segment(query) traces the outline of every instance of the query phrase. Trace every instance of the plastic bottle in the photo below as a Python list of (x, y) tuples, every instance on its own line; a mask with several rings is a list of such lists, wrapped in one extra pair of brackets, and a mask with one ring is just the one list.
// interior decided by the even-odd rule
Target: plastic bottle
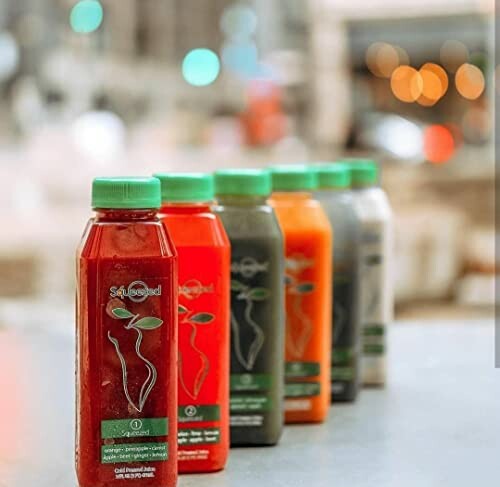
[(280, 440), (284, 419), (283, 403), (284, 389), (284, 269), (283, 238), (274, 212), (266, 201), (271, 192), (271, 178), (269, 172), (258, 170), (224, 170), (215, 174), (216, 192), (219, 204), (217, 209), (230, 238), (232, 249), (231, 279), (232, 293), (231, 315), (232, 335), (231, 372), (231, 444), (235, 446), (242, 445), (274, 445)]
[(181, 174), (158, 174), (162, 187), (162, 206), (159, 217), (171, 235), (179, 256), (179, 473), (211, 472), (223, 469), (227, 461), (229, 449), (229, 366), (230, 250), (230, 245), (221, 221), (210, 209), (214, 199), (213, 178), (207, 174)]
[(285, 238), (286, 266), (286, 352), (285, 419), (287, 423), (321, 422), (326, 419), (330, 403), (331, 389), (331, 327), (332, 261), (332, 230), (328, 218), (319, 202), (312, 197), (312, 192), (317, 189), (317, 174), (307, 166), (275, 166), (272, 171), (273, 191), (271, 203), (275, 210)]
[(361, 222), (362, 229), (361, 242), (361, 279), (362, 283), (361, 300), (362, 346), (363, 351), (362, 368), (362, 381), (365, 386), (383, 386), (386, 382), (386, 342), (387, 326), (392, 322), (393, 312), (392, 257), (393, 222), (391, 208), (386, 194), (378, 185), (379, 170), (377, 164), (373, 161), (351, 162), (350, 166), (356, 209)]
[(360, 276), (359, 272), (360, 258), (360, 223), (355, 209), (351, 186), (351, 174), (348, 166), (339, 164), (323, 164), (316, 166), (318, 176), (318, 191), (315, 196), (322, 204), (332, 224), (334, 237), (333, 311), (332, 385), (332, 401), (354, 401), (358, 394), (360, 382), (361, 357), (360, 336), (361, 329), (359, 312), (360, 304)]
[(77, 396), (76, 469), (80, 487), (111, 487), (132, 484), (137, 487), (173, 487), (177, 483), (177, 256), (169, 237), (156, 215), (160, 202), (160, 183), (155, 178), (102, 178), (94, 180), (92, 205), (97, 215), (89, 221), (78, 253), (77, 328)]

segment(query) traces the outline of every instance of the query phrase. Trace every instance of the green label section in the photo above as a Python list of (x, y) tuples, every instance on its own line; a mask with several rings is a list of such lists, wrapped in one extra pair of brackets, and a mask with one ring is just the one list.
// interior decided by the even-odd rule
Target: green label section
[(354, 350), (350, 348), (334, 348), (332, 352), (332, 365), (345, 365), (350, 363), (355, 357)]
[(267, 374), (231, 374), (230, 380), (230, 384), (231, 392), (261, 392), (270, 390), (271, 386), (271, 376)]
[(105, 445), (101, 447), (101, 462), (104, 464), (129, 463), (138, 462), (159, 462), (168, 460), (168, 444), (163, 442), (164, 443), (139, 443), (127, 444)]
[(202, 405), (198, 406), (192, 405), (186, 406), (179, 406), (178, 413), (178, 417), (179, 423), (199, 422), (210, 421), (216, 421), (220, 420), (220, 407), (215, 405)]
[(137, 419), (117, 420), (101, 421), (101, 435), (102, 439), (124, 438), (150, 437), (167, 436), (168, 434), (168, 418), (158, 418), (154, 419), (150, 418), (141, 419)]
[(206, 445), (217, 444), (220, 442), (220, 428), (196, 428), (194, 429), (180, 429), (178, 432), (178, 446), (202, 445)]
[(271, 399), (264, 395), (240, 395), (236, 396), (232, 396), (230, 399), (230, 413), (249, 413), (262, 412), (271, 410), (272, 406)]
[(347, 367), (334, 366), (336, 367), (332, 367), (331, 374), (331, 381), (350, 381), (355, 379), (355, 372), (353, 367), (345, 366)]
[(317, 377), (320, 373), (320, 364), (315, 362), (287, 362), (285, 372), (287, 379), (294, 378), (298, 378)]
[(286, 398), (311, 397), (319, 395), (321, 391), (321, 387), (320, 383), (316, 382), (308, 382), (306, 383), (287, 383), (285, 386), (285, 394)]
[(379, 356), (384, 354), (386, 350), (385, 347), (385, 339), (386, 327), (382, 324), (373, 324), (369, 325), (365, 325), (363, 329), (363, 354), (367, 356)]
[(372, 324), (368, 325), (364, 325), (363, 330), (363, 336), (366, 337), (375, 337), (384, 336), (385, 334), (385, 326), (382, 324)]

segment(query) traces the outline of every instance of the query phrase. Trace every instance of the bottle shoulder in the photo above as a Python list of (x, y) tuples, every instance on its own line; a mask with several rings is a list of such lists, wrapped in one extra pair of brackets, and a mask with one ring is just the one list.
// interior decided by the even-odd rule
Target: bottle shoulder
[(380, 188), (369, 188), (355, 193), (355, 197), (354, 199), (356, 211), (361, 220), (371, 219), (374, 220), (388, 221), (392, 219), (392, 209), (389, 200), (385, 191)]
[(273, 205), (277, 215), (280, 225), (285, 233), (291, 232), (295, 233), (320, 232), (331, 233), (331, 225), (327, 214), (322, 204), (317, 199), (307, 199), (309, 200), (289, 201), (279, 201)]
[(171, 236), (174, 243), (177, 247), (228, 247), (230, 244), (225, 230), (221, 220), (218, 215), (212, 212), (205, 212), (196, 214), (180, 213), (163, 213), (159, 215), (160, 220), (164, 225), (167, 231)]
[(149, 221), (101, 221), (91, 218), (88, 223), (78, 250), (79, 257), (92, 259), (105, 258), (139, 258), (143, 257), (152, 258), (176, 257), (176, 251), (161, 222), (157, 219)]
[(250, 207), (224, 206), (219, 206), (214, 209), (220, 217), (230, 239), (239, 238), (281, 238), (281, 230), (274, 210), (269, 206)]

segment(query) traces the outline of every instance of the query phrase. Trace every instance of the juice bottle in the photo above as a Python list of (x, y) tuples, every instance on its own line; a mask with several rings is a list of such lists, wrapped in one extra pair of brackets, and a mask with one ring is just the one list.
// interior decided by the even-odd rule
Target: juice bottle
[(361, 312), (363, 357), (362, 362), (362, 381), (364, 385), (373, 386), (383, 386), (386, 381), (386, 341), (387, 325), (392, 321), (393, 313), (393, 290), (391, 274), (392, 262), (392, 211), (386, 194), (378, 185), (379, 168), (374, 161), (360, 161), (351, 163), (350, 167), (356, 207), (361, 223)]
[(323, 422), (326, 418), (330, 404), (331, 386), (331, 333), (332, 259), (332, 230), (328, 218), (319, 202), (313, 198), (311, 193), (317, 188), (317, 175), (308, 166), (278, 166), (272, 169), (273, 191), (271, 203), (275, 210), (285, 238), (286, 260), (285, 268), (286, 296), (286, 355), (285, 418), (287, 423), (306, 422)]
[(212, 176), (207, 174), (161, 174), (157, 175), (162, 185), (162, 207), (159, 216), (171, 235), (179, 256), (179, 473), (211, 472), (223, 469), (227, 460), (229, 449), (229, 361), (230, 253), (230, 245), (221, 222), (211, 210), (210, 206), (214, 198)]
[(268, 171), (236, 169), (220, 171), (215, 174), (216, 192), (219, 205), (216, 209), (222, 220), (230, 238), (232, 250), (231, 269), (231, 325), (232, 329), (231, 370), (231, 445), (275, 445), (280, 439), (284, 421), (283, 399), (284, 393), (284, 269), (283, 238), (274, 212), (266, 201), (271, 192), (271, 178)]
[(173, 246), (156, 214), (160, 204), (160, 183), (155, 178), (102, 178), (94, 180), (92, 203), (95, 212), (86, 229), (78, 254), (77, 279), (77, 394), (76, 469), (80, 487), (114, 487), (130, 485), (136, 487), (172, 487), (176, 485), (177, 469), (177, 257)]
[(359, 313), (360, 285), (359, 265), (360, 261), (360, 223), (354, 205), (353, 196), (350, 190), (351, 182), (351, 174), (348, 166), (339, 164), (323, 164), (316, 167), (318, 175), (318, 189), (316, 196), (323, 206), (333, 227), (334, 237), (333, 314), (332, 381), (332, 401), (354, 401), (359, 391), (361, 359), (360, 334), (361, 330)]

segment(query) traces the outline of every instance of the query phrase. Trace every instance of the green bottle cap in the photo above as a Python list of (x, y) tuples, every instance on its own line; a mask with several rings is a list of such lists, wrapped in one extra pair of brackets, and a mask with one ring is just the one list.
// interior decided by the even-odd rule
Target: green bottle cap
[(377, 164), (374, 160), (366, 159), (347, 159), (338, 162), (343, 163), (347, 163), (351, 173), (352, 187), (364, 187), (373, 186), (378, 183), (379, 173), (379, 169)]
[(318, 189), (324, 189), (349, 188), (351, 185), (351, 173), (350, 168), (346, 164), (328, 163), (320, 163), (314, 166), (318, 176)]
[(278, 165), (271, 168), (273, 191), (293, 192), (308, 191), (316, 189), (318, 184), (318, 180), (316, 171), (308, 165)]
[(160, 182), (154, 178), (130, 177), (105, 178), (94, 178), (92, 189), (92, 207), (106, 209), (142, 209), (159, 208), (161, 204)]
[(153, 175), (161, 181), (161, 196), (162, 202), (205, 202), (214, 200), (214, 187), (213, 178), (210, 174), (202, 173), (162, 173)]
[(257, 196), (269, 196), (272, 190), (271, 176), (269, 171), (257, 169), (229, 169), (225, 170), (220, 170), (215, 173), (215, 189), (216, 195), (232, 195), (236, 196), (240, 195)]

